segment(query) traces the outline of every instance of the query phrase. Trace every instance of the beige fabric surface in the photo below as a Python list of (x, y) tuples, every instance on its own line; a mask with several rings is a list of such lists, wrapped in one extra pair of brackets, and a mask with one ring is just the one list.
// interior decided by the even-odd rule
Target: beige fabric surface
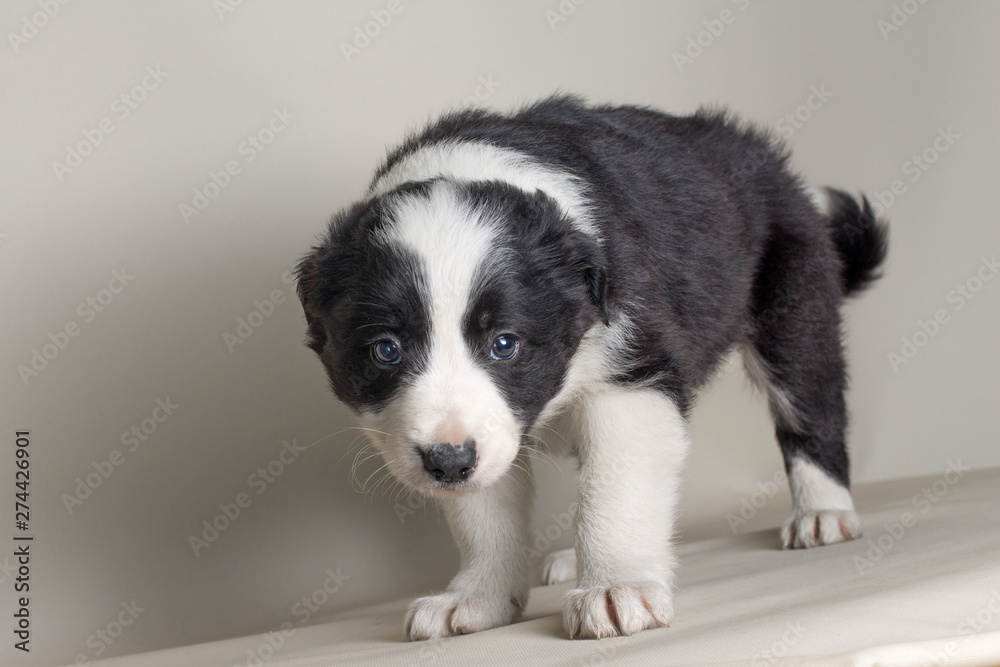
[(941, 665), (958, 666), (1000, 665), (1000, 468), (865, 485), (854, 492), (866, 535), (859, 541), (804, 551), (780, 551), (776, 529), (682, 545), (675, 619), (671, 627), (629, 637), (591, 641), (570, 641), (563, 637), (558, 599), (570, 584), (534, 589), (523, 621), (511, 626), (471, 635), (421, 643), (403, 642), (402, 621), (408, 599), (332, 616), (306, 627), (288, 623), (285, 631), (112, 659), (98, 665), (295, 665), (591, 665), (614, 664), (669, 665)]

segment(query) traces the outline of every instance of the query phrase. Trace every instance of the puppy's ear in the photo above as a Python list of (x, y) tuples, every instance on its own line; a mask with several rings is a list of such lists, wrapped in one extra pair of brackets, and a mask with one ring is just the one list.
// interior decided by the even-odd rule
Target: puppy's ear
[(314, 246), (309, 254), (302, 258), (296, 269), (298, 295), (303, 307), (308, 328), (306, 345), (320, 355), (328, 342), (323, 320), (330, 313), (342, 295), (350, 271), (344, 256), (351, 229), (368, 208), (369, 202), (362, 202), (342, 211), (331, 219), (326, 233), (318, 245)]
[(567, 234), (565, 244), (572, 266), (583, 279), (587, 287), (590, 298), (605, 325), (610, 325), (610, 317), (607, 298), (607, 285), (606, 260), (603, 250), (597, 241), (589, 235), (574, 229)]
[(323, 259), (330, 254), (331, 249), (324, 244), (313, 248), (312, 252), (301, 260), (296, 269), (296, 273), (298, 281), (297, 292), (304, 311), (307, 324), (307, 332), (306, 345), (316, 353), (321, 354), (327, 342), (327, 337), (325, 328), (319, 318), (320, 290), (323, 282), (322, 271)]
[(607, 295), (606, 257), (601, 246), (594, 237), (575, 228), (571, 220), (562, 213), (555, 201), (541, 191), (537, 191), (526, 203), (525, 217), (534, 221), (543, 236), (540, 240), (541, 245), (551, 247), (558, 258), (558, 262), (569, 268), (576, 278), (583, 281), (592, 304), (602, 320), (606, 325), (610, 323), (610, 314)]

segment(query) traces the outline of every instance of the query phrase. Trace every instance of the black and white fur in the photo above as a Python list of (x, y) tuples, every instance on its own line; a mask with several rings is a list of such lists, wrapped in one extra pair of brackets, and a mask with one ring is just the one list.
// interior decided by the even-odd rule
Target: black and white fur
[[(554, 553), (544, 567), (547, 583), (577, 578), (564, 600), (564, 623), (569, 637), (623, 636), (671, 622), (674, 558), (671, 540), (681, 468), (690, 443), (686, 416), (696, 395), (731, 349), (741, 349), (748, 373), (767, 393), (793, 496), (795, 510), (780, 532), (785, 548), (810, 547), (857, 538), (861, 528), (849, 492), (840, 303), (872, 280), (886, 253), (886, 232), (868, 204), (837, 190), (808, 191), (788, 167), (788, 154), (772, 137), (714, 110), (683, 118), (637, 107), (589, 107), (574, 98), (556, 96), (508, 116), (472, 110), (448, 115), (391, 152), (363, 199), (334, 217), (326, 236), (299, 266), (299, 292), (308, 321), (309, 341), (328, 371), (334, 393), (355, 411), (394, 476), (440, 502), (461, 552), (462, 568), (443, 594), (414, 600), (405, 620), (408, 638), (423, 639), (478, 631), (510, 623), (523, 609), (529, 591), (528, 548), (531, 479), (528, 454), (543, 426), (563, 432), (580, 462), (575, 551)], [(500, 335), (518, 340), (517, 354), (510, 360), (492, 359), (491, 347)], [(467, 461), (451, 478), (427, 463), (428, 453)], [(401, 353), (398, 364), (380, 363), (371, 350), (382, 340)]]

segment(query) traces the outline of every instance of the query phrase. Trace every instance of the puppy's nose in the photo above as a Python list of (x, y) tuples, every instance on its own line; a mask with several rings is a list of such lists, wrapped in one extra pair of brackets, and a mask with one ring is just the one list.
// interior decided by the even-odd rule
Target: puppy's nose
[(459, 482), (467, 480), (474, 471), (477, 458), (475, 445), (472, 441), (468, 441), (460, 447), (444, 444), (435, 445), (423, 451), (423, 466), (435, 480), (441, 482)]

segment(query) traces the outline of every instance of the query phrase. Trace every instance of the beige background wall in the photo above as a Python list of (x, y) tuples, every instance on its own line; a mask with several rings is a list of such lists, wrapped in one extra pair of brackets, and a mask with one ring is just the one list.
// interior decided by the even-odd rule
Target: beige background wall
[[(31, 31), (44, 2), (4, 2), (0, 51), (0, 443), (0, 539), (11, 544), (15, 429), (31, 431), (32, 652), (26, 664), (54, 664), (244, 634), (323, 613), (443, 587), (458, 557), (435, 510), (410, 510), (407, 499), (372, 481), (367, 496), (349, 481), (355, 437), (348, 414), (329, 395), (321, 366), (301, 343), (305, 325), (292, 286), (283, 277), (322, 229), (329, 215), (358, 195), (387, 147), (433, 115), (470, 98), (488, 107), (509, 108), (556, 90), (576, 91), (595, 101), (647, 104), (678, 112), (718, 102), (790, 136), (796, 164), (812, 183), (891, 193), (892, 250), (884, 282), (848, 308), (853, 467), (858, 482), (938, 472), (954, 460), (974, 467), (999, 466), (1000, 278), (976, 283), (982, 262), (1000, 252), (997, 187), (1000, 4), (989, 2), (823, 2), (457, 2), (247, 2), (220, 14), (225, 2), (72, 2)], [(694, 416), (696, 447), (688, 469), (683, 521), (687, 539), (730, 532), (726, 518), (781, 468), (763, 404), (731, 366), (704, 398)], [(568, 544), (559, 520), (572, 501), (572, 463), (539, 466), (538, 529)], [(9, 546), (0, 549), (0, 662), (22, 657), (10, 647), (14, 593)], [(188, 538), (240, 498), (240, 515), (196, 556)], [(348, 61), (341, 48), (372, 20), (372, 12), (392, 19)], [(773, 529), (786, 501), (785, 489), (740, 531)], [(142, 611), (110, 645), (97, 637), (132, 600)], [(52, 167), (88, 136), (101, 139), (74, 169)], [(888, 359), (915, 336), (922, 346), (895, 370)], [(312, 612), (298, 602), (324, 587), (340, 588)], [(36, 350), (52, 357), (37, 375), (20, 376)], [(81, 503), (65, 504), (88, 477), (101, 482)], [(271, 125), (275, 132), (260, 151), (243, 141)], [(919, 321), (948, 320), (924, 339)], [(690, 39), (706, 45), (678, 66)], [(934, 162), (923, 171), (910, 160), (925, 151)], [(180, 204), (208, 206), (185, 221)], [(965, 283), (980, 291), (960, 299), (952, 290)], [(358, 471), (361, 482), (378, 467), (370, 460)], [(239, 318), (252, 318), (260, 327), (238, 331)], [(313, 446), (294, 456), (281, 443)], [(893, 13), (900, 29), (882, 32)], [(215, 197), (195, 203), (195, 188)]]

